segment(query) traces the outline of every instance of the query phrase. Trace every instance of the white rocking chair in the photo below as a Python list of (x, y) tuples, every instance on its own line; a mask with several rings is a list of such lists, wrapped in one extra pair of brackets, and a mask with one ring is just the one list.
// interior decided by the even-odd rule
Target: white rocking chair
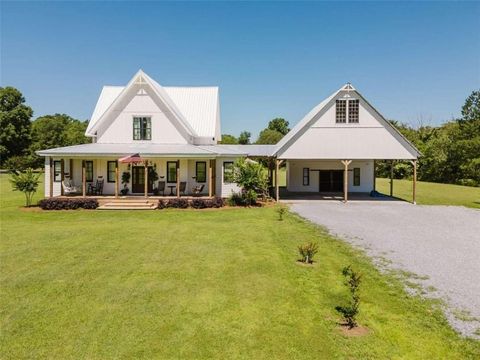
[(73, 181), (69, 179), (67, 179), (63, 181), (62, 184), (63, 191), (65, 195), (69, 195), (80, 194), (81, 192), (80, 188), (74, 185)]

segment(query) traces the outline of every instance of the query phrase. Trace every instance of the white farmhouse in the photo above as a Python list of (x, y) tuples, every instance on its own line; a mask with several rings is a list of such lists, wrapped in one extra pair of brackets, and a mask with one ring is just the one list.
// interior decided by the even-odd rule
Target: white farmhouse
[[(368, 193), (375, 188), (374, 160), (411, 160), (415, 167), (419, 152), (374, 108), (348, 83), (314, 108), (276, 145), (221, 145), (221, 125), (218, 87), (163, 87), (141, 70), (124, 86), (104, 86), (85, 134), (92, 139), (93, 143), (38, 151), (38, 155), (45, 156), (45, 194), (50, 197), (75, 195), (80, 196), (119, 197), (137, 195), (146, 197), (157, 196), (216, 196), (227, 197), (239, 188), (231, 181), (233, 162), (240, 157), (270, 157), (275, 159), (277, 178), (279, 165), (286, 164), (286, 194), (318, 194), (339, 192), (347, 199), (349, 193)], [(280, 189), (276, 180), (275, 197), (279, 198)]]

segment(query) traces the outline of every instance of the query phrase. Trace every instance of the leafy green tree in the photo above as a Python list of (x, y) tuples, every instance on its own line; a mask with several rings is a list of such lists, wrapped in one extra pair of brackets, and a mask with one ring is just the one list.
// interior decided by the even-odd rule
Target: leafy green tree
[[(471, 121), (480, 120), (480, 90), (474, 90), (471, 94), (466, 100), (462, 108), (462, 118), (461, 120), (466, 122)], [(476, 130), (480, 131), (480, 129)]]
[(289, 122), (282, 118), (276, 118), (272, 120), (271, 120), (268, 125), (268, 129), (276, 131), (280, 133), (284, 136), (285, 135), (290, 131), (289, 126)]
[(25, 105), (25, 99), (20, 91), (13, 87), (0, 87), (0, 160), (2, 164), (10, 157), (23, 155), (30, 143), (30, 120), (33, 114), (32, 110), (29, 106)]
[(284, 135), (278, 131), (267, 128), (261, 131), (258, 138), (256, 142), (256, 144), (275, 144), (282, 139)]
[(238, 143), (241, 144), (250, 144), (251, 133), (247, 131), (242, 131), (244, 132), (241, 132), (239, 137), (238, 139)]
[(11, 173), (11, 178), (9, 179), (12, 185), (13, 191), (20, 191), (24, 193), (26, 198), (26, 206), (29, 207), (32, 202), (33, 196), (37, 190), (40, 181), (39, 180), (41, 173), (35, 174), (31, 168), (30, 168), (23, 172), (17, 172), (15, 171)]
[(35, 151), (52, 148), (88, 143), (92, 141), (84, 135), (87, 125), (86, 121), (83, 122), (73, 118), (65, 114), (55, 114), (53, 115), (48, 115), (37, 118), (32, 124), (31, 131), (32, 143), (29, 149), (29, 153), (32, 159), (31, 166), (38, 167), (42, 165), (42, 159), (35, 154)]
[(222, 139), (220, 143), (223, 144), (238, 144), (238, 140), (235, 136), (227, 134), (222, 134)]

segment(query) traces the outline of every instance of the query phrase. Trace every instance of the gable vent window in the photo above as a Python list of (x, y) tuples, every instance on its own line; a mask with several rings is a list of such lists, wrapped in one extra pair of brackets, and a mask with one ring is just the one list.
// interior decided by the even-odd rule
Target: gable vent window
[(346, 113), (347, 101), (345, 100), (336, 100), (336, 123), (346, 123)]
[(133, 140), (151, 140), (151, 118), (149, 117), (134, 117), (133, 120)]
[(353, 100), (348, 100), (348, 122), (351, 123), (358, 123), (359, 121), (359, 100), (357, 99)]

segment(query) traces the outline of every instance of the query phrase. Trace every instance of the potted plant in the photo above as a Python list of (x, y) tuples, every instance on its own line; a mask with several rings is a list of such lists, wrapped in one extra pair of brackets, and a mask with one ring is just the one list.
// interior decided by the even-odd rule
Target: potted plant
[(127, 195), (129, 191), (128, 184), (130, 182), (130, 178), (131, 176), (130, 172), (128, 172), (126, 171), (122, 173), (122, 183), (124, 186), (122, 190), (120, 191), (122, 195)]

